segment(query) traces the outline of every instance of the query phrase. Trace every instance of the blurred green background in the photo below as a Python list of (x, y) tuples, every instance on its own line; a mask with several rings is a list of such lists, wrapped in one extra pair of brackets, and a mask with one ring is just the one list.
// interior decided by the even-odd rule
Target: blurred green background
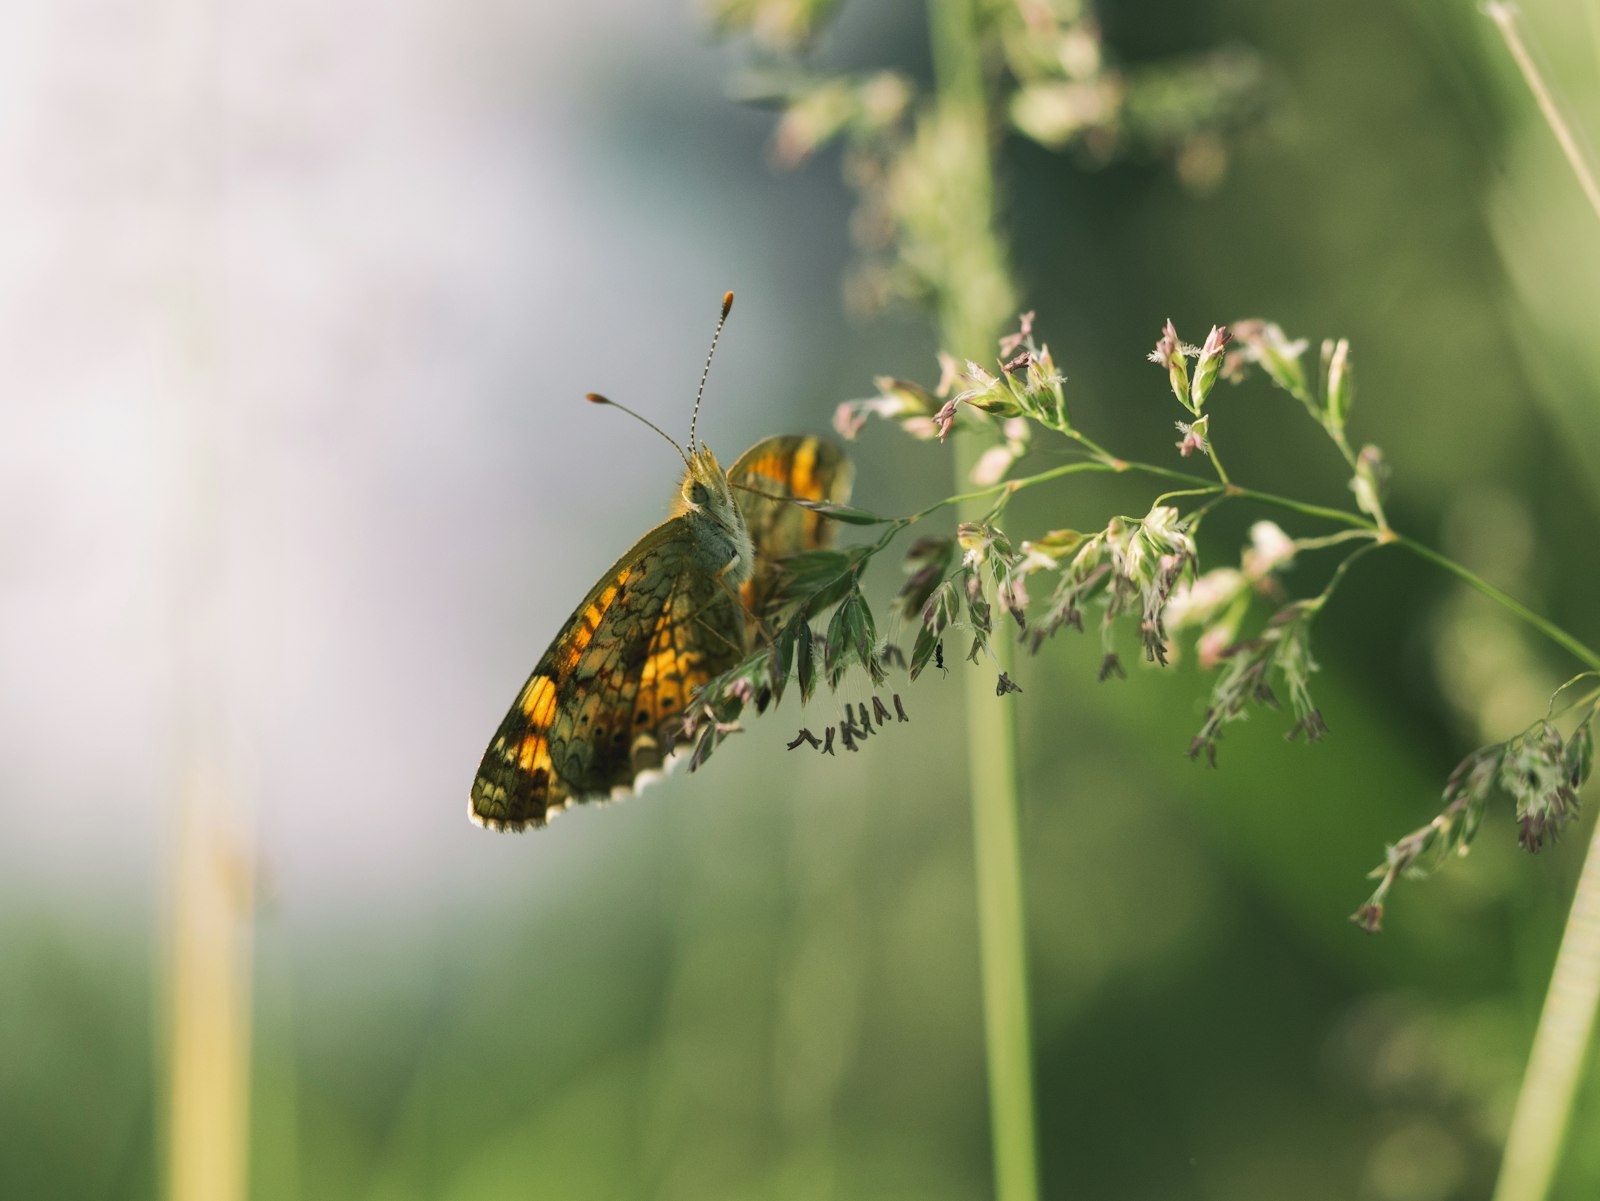
[[(0, 1198), (131, 1199), (166, 1195), (177, 942), (189, 905), (220, 905), (220, 978), (249, 989), (249, 1195), (272, 1198), (978, 1198), (991, 1190), (958, 671), (901, 688), (912, 721), (835, 760), (783, 751), (796, 726), (834, 721), (832, 697), (756, 721), (703, 771), (517, 839), (470, 827), (463, 802), (482, 747), (540, 649), (596, 575), (666, 509), (676, 461), (648, 431), (577, 401), (597, 388), (681, 434), (719, 295), (739, 291), (700, 429), (725, 460), (768, 432), (825, 430), (834, 406), (887, 373), (933, 381), (935, 335), (915, 311), (859, 321), (841, 303), (852, 203), (831, 156), (786, 175), (766, 165), (771, 115), (731, 105), (723, 90), (747, 52), (711, 44), (696, 13), (644, 1), (105, 5), (24, 3), (0, 75), (7, 435), (0, 439), (0, 965)], [(1535, 860), (1496, 811), (1468, 861), (1397, 892), (1381, 939), (1348, 924), (1385, 842), (1429, 819), (1446, 773), (1473, 746), (1520, 731), (1572, 666), (1438, 574), (1394, 554), (1364, 561), (1317, 632), (1325, 743), (1285, 745), (1271, 716), (1230, 730), (1216, 772), (1184, 758), (1207, 688), (1191, 663), (1097, 686), (1094, 639), (1059, 639), (1016, 671), (1043, 1187), (1047, 1197), (1434, 1201), (1485, 1197), (1590, 823)], [(1174, 437), (1164, 381), (1143, 359), (1167, 316), (1194, 341), (1210, 323), (1265, 315), (1299, 337), (1350, 336), (1359, 367), (1354, 436), (1382, 444), (1394, 472), (1390, 517), (1593, 643), (1600, 437), (1599, 232), (1488, 24), (1469, 4), (1204, 2), (1102, 5), (1107, 47), (1124, 64), (1233, 44), (1260, 54), (1273, 113), (1201, 195), (1158, 162), (1085, 165), (1016, 141), (1002, 155), (1008, 234), (1028, 306), (1066, 374), (1079, 424), (1121, 453), (1164, 461)], [(1302, 412), (1258, 382), (1214, 401), (1235, 480), (1345, 505), (1339, 466)], [(859, 504), (903, 512), (949, 492), (948, 451), (872, 427), (857, 448)], [(1593, 118), (1600, 33), (1577, 0), (1528, 0), (1528, 25), (1569, 113)], [(850, 4), (821, 61), (928, 71), (920, 5)], [(1077, 482), (1019, 499), (1009, 529), (1092, 528), (1146, 492)], [(1556, 1196), (1600, 1196), (1600, 1083), (1585, 1083)], [(1255, 512), (1207, 522), (1209, 563), (1232, 559)]]

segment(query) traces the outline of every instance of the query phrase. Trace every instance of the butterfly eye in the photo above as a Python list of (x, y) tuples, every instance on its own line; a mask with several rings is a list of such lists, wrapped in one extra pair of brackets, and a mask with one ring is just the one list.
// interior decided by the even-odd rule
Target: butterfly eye
[(692, 485), (690, 492), (690, 500), (696, 507), (703, 506), (709, 501), (709, 493), (707, 489), (703, 484), (697, 482)]

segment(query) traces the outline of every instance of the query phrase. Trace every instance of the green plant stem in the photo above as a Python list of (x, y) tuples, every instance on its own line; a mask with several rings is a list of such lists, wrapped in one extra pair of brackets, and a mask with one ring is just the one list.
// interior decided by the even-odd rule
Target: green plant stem
[(1182, 489), (1166, 492), (1158, 495), (1152, 503), (1152, 507), (1162, 505), (1173, 500), (1199, 496), (1207, 496), (1219, 500), (1224, 498), (1226, 489), (1220, 486), (1204, 488)]
[[(1034, 1201), (1038, 1196), (1036, 1133), (1018, 808), (1017, 749), (1012, 706), (996, 696), (982, 673), (966, 671), (968, 758), (973, 825), (981, 974), (996, 1201)], [(940, 182), (946, 225), (942, 242), (948, 256), (937, 290), (943, 343), (953, 352), (981, 360), (994, 345), (1002, 324), (1014, 309), (1004, 259), (995, 230), (989, 103), (983, 69), (979, 6), (976, 0), (929, 0), (930, 32), (937, 92), (932, 118), (949, 167)], [(966, 480), (977, 455), (971, 439), (963, 439), (955, 458), (959, 483)], [(1003, 672), (1015, 650), (1006, 638), (991, 643)], [(971, 497), (958, 505), (965, 520), (980, 520), (983, 515)]]
[[(1038, 1196), (1035, 1114), (1020, 834), (1015, 707), (1007, 697), (996, 697), (991, 675), (973, 669), (965, 672), (970, 798), (972, 808), (983, 997), (996, 1201), (1034, 1201)], [(1014, 643), (1004, 637), (990, 641), (999, 672), (1013, 671)]]
[(1377, 539), (1381, 536), (1377, 532), (1359, 529), (1349, 529), (1332, 534), (1314, 538), (1294, 539), (1296, 553), (1319, 550), (1339, 545), (1358, 539)]
[[(1377, 541), (1371, 541), (1345, 556), (1337, 565), (1330, 579), (1311, 604), (1318, 611), (1324, 607), (1349, 570), (1358, 560), (1379, 547), (1381, 543)], [(1378, 535), (1371, 535), (1374, 539)]]
[(1459, 564), (1422, 543), (1391, 532), (1390, 537), (1393, 543), (1432, 563), (1456, 577), (1505, 608), (1524, 622), (1540, 632), (1590, 668), (1600, 669), (1600, 655), (1556, 625), (1531, 610), (1504, 592)]
[(1586, 198), (1600, 218), (1600, 187), (1575, 138), (1555, 102), (1554, 96), (1528, 51), (1516, 26), (1516, 11), (1510, 4), (1489, 2), (1483, 9), (1495, 24), (1558, 143)]
[[(1575, 685), (1585, 680), (1593, 679), (1597, 673), (1593, 671), (1585, 671), (1575, 676), (1564, 683), (1552, 694), (1546, 716), (1546, 720), (1551, 720), (1558, 716), (1556, 705), (1562, 694)], [(1576, 701), (1567, 703), (1559, 710), (1562, 714), (1586, 706), (1593, 706), (1600, 697), (1600, 689), (1593, 689), (1583, 697)]]
[(1587, 0), (1584, 5), (1596, 56), (1596, 65), (1600, 68), (1600, 0)]
[(1231, 486), (1231, 481), (1214, 448), (1209, 446), (1206, 453), (1221, 485), (1226, 486)]
[[(1494, 1197), (1495, 1201), (1544, 1201), (1554, 1178), (1600, 1001), (1600, 830), (1597, 826), (1585, 858), (1515, 1108)], [(1496, 25), (1596, 215), (1600, 218), (1600, 187), (1516, 27), (1516, 14), (1508, 4), (1495, 2), (1484, 9)], [(1494, 597), (1580, 657), (1591, 668), (1600, 667), (1593, 652), (1502, 596)], [(1591, 30), (1596, 30), (1596, 7), (1590, 3)]]
[(1358, 530), (1379, 534), (1379, 527), (1368, 518), (1346, 511), (1307, 503), (1265, 492), (1234, 486), (1227, 491), (1230, 496), (1277, 508), (1304, 516), (1335, 522)]
[(1597, 1009), (1600, 1005), (1600, 828), (1597, 824), (1584, 863), (1554, 967), (1511, 1124), (1493, 1201), (1541, 1201), (1548, 1196), (1570, 1119), (1574, 1097), (1586, 1062)]
[(1082, 473), (1122, 474), (1134, 472), (1186, 485), (1185, 493), (1192, 495), (1214, 495), (1253, 501), (1306, 516), (1328, 520), (1365, 531), (1378, 532), (1378, 527), (1367, 518), (1350, 512), (1312, 504), (1231, 484), (1224, 485), (1203, 477), (1154, 465), (1127, 461), (1107, 455), (1103, 458), (1087, 459), (1061, 465), (1029, 476), (1012, 479), (974, 491), (945, 498), (902, 520), (908, 524), (951, 506), (984, 499), (1005, 492), (1015, 492), (1070, 475)]

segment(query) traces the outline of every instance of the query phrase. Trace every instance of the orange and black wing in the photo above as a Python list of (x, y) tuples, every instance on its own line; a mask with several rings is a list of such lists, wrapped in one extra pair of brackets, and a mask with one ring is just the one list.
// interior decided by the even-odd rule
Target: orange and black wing
[(742, 589), (742, 598), (751, 616), (764, 621), (781, 573), (780, 559), (801, 551), (821, 548), (831, 544), (834, 523), (819, 513), (768, 497), (789, 497), (841, 505), (849, 503), (854, 471), (843, 449), (831, 442), (809, 436), (783, 435), (762, 440), (737, 460), (728, 474), (756, 552), (755, 570)]
[(567, 804), (624, 795), (663, 769), (682, 724), (682, 712), (698, 687), (735, 664), (745, 651), (745, 620), (733, 597), (716, 575), (696, 562), (688, 519), (680, 516), (653, 530), (598, 583), (545, 652), (487, 749), (471, 791), (470, 813), (475, 822), (497, 830), (517, 830), (541, 825)]

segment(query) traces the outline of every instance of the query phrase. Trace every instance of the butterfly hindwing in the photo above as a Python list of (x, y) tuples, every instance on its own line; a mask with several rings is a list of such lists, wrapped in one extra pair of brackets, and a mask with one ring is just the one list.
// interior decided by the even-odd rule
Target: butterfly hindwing
[(831, 545), (834, 523), (819, 513), (768, 497), (789, 497), (841, 505), (848, 503), (853, 481), (853, 467), (843, 450), (835, 444), (810, 436), (785, 435), (768, 438), (756, 444), (735, 462), (728, 474), (756, 552), (755, 570), (741, 591), (747, 609), (756, 620), (765, 621), (781, 571), (781, 560), (788, 555)]
[(744, 652), (744, 616), (730, 592), (697, 558), (688, 519), (680, 516), (651, 532), (599, 582), (544, 654), (487, 750), (471, 793), (471, 813), (481, 825), (512, 830), (541, 825), (568, 803), (607, 798), (633, 790), (643, 773), (661, 770), (681, 725), (683, 711), (696, 689), (734, 664)]

